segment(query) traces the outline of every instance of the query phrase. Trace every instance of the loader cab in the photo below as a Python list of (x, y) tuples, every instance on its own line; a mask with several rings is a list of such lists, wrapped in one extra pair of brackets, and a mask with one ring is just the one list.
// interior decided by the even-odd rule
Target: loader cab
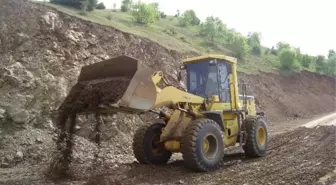
[(187, 90), (188, 92), (206, 99), (213, 96), (213, 95), (217, 95), (220, 103), (228, 103), (225, 105), (230, 106), (230, 109), (235, 108), (236, 102), (235, 92), (239, 91), (236, 86), (236, 73), (235, 68), (236, 62), (234, 58), (229, 57), (221, 55), (217, 56), (205, 56), (192, 58), (184, 60), (182, 68), (186, 70), (187, 76), (186, 83), (187, 81)]

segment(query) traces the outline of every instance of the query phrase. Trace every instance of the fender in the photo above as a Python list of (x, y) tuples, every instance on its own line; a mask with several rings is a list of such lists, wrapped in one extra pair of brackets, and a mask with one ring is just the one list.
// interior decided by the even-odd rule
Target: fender
[(206, 118), (214, 120), (220, 127), (223, 132), (224, 132), (224, 125), (222, 113), (221, 111), (205, 111), (207, 112), (202, 112), (202, 113)]

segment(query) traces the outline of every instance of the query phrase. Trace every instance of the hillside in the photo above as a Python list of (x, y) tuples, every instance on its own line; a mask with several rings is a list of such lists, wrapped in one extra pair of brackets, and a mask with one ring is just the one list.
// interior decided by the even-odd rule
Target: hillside
[[(172, 16), (168, 16), (157, 21), (153, 24), (149, 25), (144, 25), (136, 23), (131, 13), (126, 12), (122, 12), (119, 10), (112, 11), (111, 9), (101, 10), (95, 10), (92, 12), (87, 12), (83, 13), (77, 9), (65, 6), (49, 3), (45, 3), (45, 5), (53, 7), (60, 11), (79, 18), (100, 24), (113, 27), (125, 32), (141, 36), (149, 39), (154, 42), (158, 43), (164, 47), (186, 54), (203, 54), (208, 53), (234, 55), (234, 54), (230, 49), (230, 47), (216, 43), (212, 44), (207, 43), (203, 36), (199, 36), (199, 27), (193, 26), (182, 27), (178, 25), (178, 18)], [(259, 71), (277, 71), (280, 65), (279, 61), (277, 56), (270, 54), (262, 54), (261, 57), (250, 54), (239, 60), (238, 70), (247, 73), (255, 73)], [(264, 53), (266, 48), (262, 48), (262, 53)]]

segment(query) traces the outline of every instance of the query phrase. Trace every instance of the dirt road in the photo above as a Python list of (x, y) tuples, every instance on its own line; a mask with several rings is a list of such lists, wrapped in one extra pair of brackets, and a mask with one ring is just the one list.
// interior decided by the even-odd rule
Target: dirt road
[(161, 184), (198, 184), (202, 185), (229, 184), (237, 185), (268, 184), (292, 184), (317, 185), (322, 184), (331, 185), (336, 182), (336, 170), (335, 166), (336, 162), (336, 127), (330, 124), (335, 124), (336, 117), (336, 113), (304, 124), (285, 133), (271, 134), (270, 145), (268, 155), (262, 158), (256, 159), (245, 159), (242, 151), (235, 149), (227, 152), (225, 166), (221, 169), (217, 171), (209, 173), (193, 173), (184, 168), (181, 160), (181, 156), (176, 155), (171, 163), (165, 166), (157, 166), (141, 165), (134, 162), (132, 156), (122, 156), (127, 158), (127, 160), (121, 159), (113, 163), (105, 162), (100, 165), (93, 167), (89, 163), (73, 165), (74, 176), (71, 180), (53, 181), (45, 179), (43, 174), (47, 166), (33, 166), (17, 168), (0, 169), (0, 184), (72, 184), (123, 184), (127, 185), (136, 184), (146, 185)]

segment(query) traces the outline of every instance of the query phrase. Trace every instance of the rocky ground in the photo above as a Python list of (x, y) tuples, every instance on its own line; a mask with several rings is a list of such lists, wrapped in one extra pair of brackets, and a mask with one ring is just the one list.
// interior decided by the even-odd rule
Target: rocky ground
[[(142, 166), (134, 163), (131, 148), (132, 137), (136, 128), (144, 122), (152, 120), (153, 116), (138, 116), (121, 114), (106, 116), (102, 128), (102, 147), (97, 163), (103, 160), (102, 166), (91, 167), (91, 162), (95, 160), (94, 154), (99, 150), (92, 141), (94, 137), (93, 116), (80, 116), (77, 120), (75, 143), (74, 162), (75, 178), (69, 181), (53, 182), (44, 178), (43, 174), (52, 160), (52, 155), (55, 151), (56, 143), (55, 124), (56, 108), (60, 106), (67, 94), (75, 83), (81, 66), (93, 63), (123, 54), (138, 58), (154, 70), (162, 70), (169, 82), (175, 84), (178, 62), (182, 57), (198, 55), (194, 53), (181, 53), (161, 47), (158, 43), (108, 27), (75, 18), (48, 7), (23, 0), (0, 0), (0, 155), (0, 183), (5, 184), (98, 184), (93, 181), (104, 180), (110, 184), (163, 184), (263, 184), (271, 182), (275, 184), (316, 184), (319, 178), (334, 170), (335, 160), (335, 127), (321, 127), (317, 129), (300, 129), (272, 137), (270, 155), (258, 160), (246, 160), (238, 155), (231, 155), (225, 168), (219, 171), (207, 174), (196, 174), (186, 171), (179, 159), (165, 167)], [(335, 79), (308, 72), (283, 77), (277, 73), (262, 73), (255, 75), (239, 73), (239, 78), (249, 84), (248, 93), (255, 95), (258, 109), (265, 111), (269, 118), (270, 130), (275, 133), (285, 128), (291, 128), (296, 124), (293, 120), (309, 119), (315, 115), (335, 111)]]
[[(95, 158), (89, 155), (91, 151), (84, 152), (79, 150), (76, 156), (81, 155), (81, 160), (77, 160), (72, 166), (73, 176), (70, 180), (53, 180), (46, 177), (44, 175), (48, 169), (48, 163), (32, 166), (19, 166), (12, 168), (6, 168), (0, 169), (0, 183), (9, 185), (13, 184), (76, 184), (80, 185), (89, 184), (126, 184), (124, 185), (139, 184), (145, 185), (154, 184), (241, 184), (289, 184), (318, 185), (331, 184), (336, 182), (336, 141), (336, 126), (322, 126), (314, 128), (305, 128), (301, 127), (285, 133), (271, 136), (270, 145), (268, 153), (266, 157), (255, 159), (245, 159), (241, 150), (237, 149), (227, 151), (226, 160), (224, 167), (217, 171), (209, 173), (195, 173), (185, 169), (179, 155), (175, 156), (167, 166), (157, 166), (141, 165), (136, 163), (131, 155), (125, 154), (113, 156), (106, 153), (109, 147), (103, 146), (104, 150), (100, 154), (101, 157)], [(88, 147), (89, 143), (77, 140), (78, 148), (83, 149), (82, 147), (91, 148), (94, 154), (94, 146)]]

